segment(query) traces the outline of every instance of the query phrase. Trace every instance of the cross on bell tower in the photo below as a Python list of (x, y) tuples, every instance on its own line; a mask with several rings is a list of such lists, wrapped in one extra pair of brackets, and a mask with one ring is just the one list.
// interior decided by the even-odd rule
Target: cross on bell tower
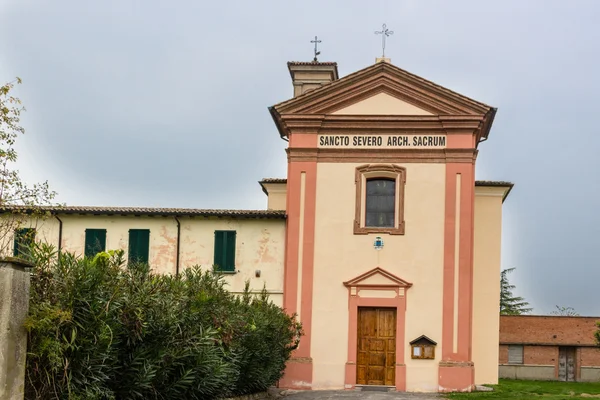
[(319, 54), (320, 56), (320, 51), (318, 51), (317, 47), (319, 42), (320, 43), (323, 41), (319, 40), (318, 39), (316, 35), (314, 40), (311, 40), (311, 43), (314, 43), (314, 57), (313, 61), (316, 62), (319, 60), (317, 58)]

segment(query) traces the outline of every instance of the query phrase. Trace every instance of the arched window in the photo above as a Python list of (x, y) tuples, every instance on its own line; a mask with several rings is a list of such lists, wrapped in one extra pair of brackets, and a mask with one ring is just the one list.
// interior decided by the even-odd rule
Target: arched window
[(391, 164), (371, 164), (361, 166), (356, 169), (356, 212), (354, 224), (354, 234), (385, 233), (395, 235), (404, 235), (404, 188), (406, 180), (406, 168)]
[(395, 222), (396, 194), (396, 180), (387, 178), (383, 179), (379, 178), (366, 179), (366, 199), (365, 222), (365, 227), (394, 227)]

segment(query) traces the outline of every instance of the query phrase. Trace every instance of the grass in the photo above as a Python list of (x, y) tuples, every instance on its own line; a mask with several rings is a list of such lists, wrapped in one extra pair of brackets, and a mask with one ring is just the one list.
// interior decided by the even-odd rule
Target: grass
[(486, 399), (501, 399), (524, 400), (528, 399), (553, 400), (566, 399), (570, 400), (577, 399), (592, 399), (596, 398), (600, 399), (600, 382), (583, 383), (573, 382), (535, 381), (513, 380), (500, 380), (499, 385), (493, 385), (494, 392), (453, 393), (447, 395), (447, 399), (465, 399), (469, 400)]

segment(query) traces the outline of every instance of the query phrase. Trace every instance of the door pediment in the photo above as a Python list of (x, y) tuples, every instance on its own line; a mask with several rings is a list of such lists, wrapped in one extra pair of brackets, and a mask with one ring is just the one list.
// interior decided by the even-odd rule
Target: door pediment
[(346, 287), (369, 287), (374, 288), (378, 287), (385, 288), (395, 287), (408, 288), (412, 286), (412, 284), (379, 267), (377, 267), (369, 271), (350, 280), (343, 283)]

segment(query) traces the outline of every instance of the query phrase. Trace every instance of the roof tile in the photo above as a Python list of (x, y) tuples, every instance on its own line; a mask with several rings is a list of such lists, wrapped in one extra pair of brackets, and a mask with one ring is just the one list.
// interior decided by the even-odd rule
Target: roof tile
[(82, 214), (109, 215), (113, 214), (122, 215), (185, 216), (190, 216), (247, 218), (286, 219), (285, 211), (265, 210), (244, 210), (222, 209), (203, 209), (181, 208), (164, 208), (142, 207), (113, 207), (91, 206), (41, 206), (37, 207), (19, 206), (4, 206), (1, 211), (10, 212), (19, 212), (30, 213), (36, 211), (45, 212), (49, 212), (53, 214)]
[(285, 178), (264, 178), (258, 183), (287, 183), (287, 179)]
[(337, 66), (337, 62), (328, 62), (310, 61), (306, 62), (302, 61), (290, 61), (289, 60), (288, 65), (324, 65)]
[(515, 185), (511, 182), (505, 181), (495, 181), (481, 180), (477, 180), (479, 181), (475, 181), (475, 186), (489, 186), (508, 187), (512, 187)]
[[(514, 186), (513, 182), (503, 181), (479, 180), (475, 181), (475, 186)], [(285, 178), (264, 178), (259, 182), (262, 183), (287, 183), (287, 179)]]

